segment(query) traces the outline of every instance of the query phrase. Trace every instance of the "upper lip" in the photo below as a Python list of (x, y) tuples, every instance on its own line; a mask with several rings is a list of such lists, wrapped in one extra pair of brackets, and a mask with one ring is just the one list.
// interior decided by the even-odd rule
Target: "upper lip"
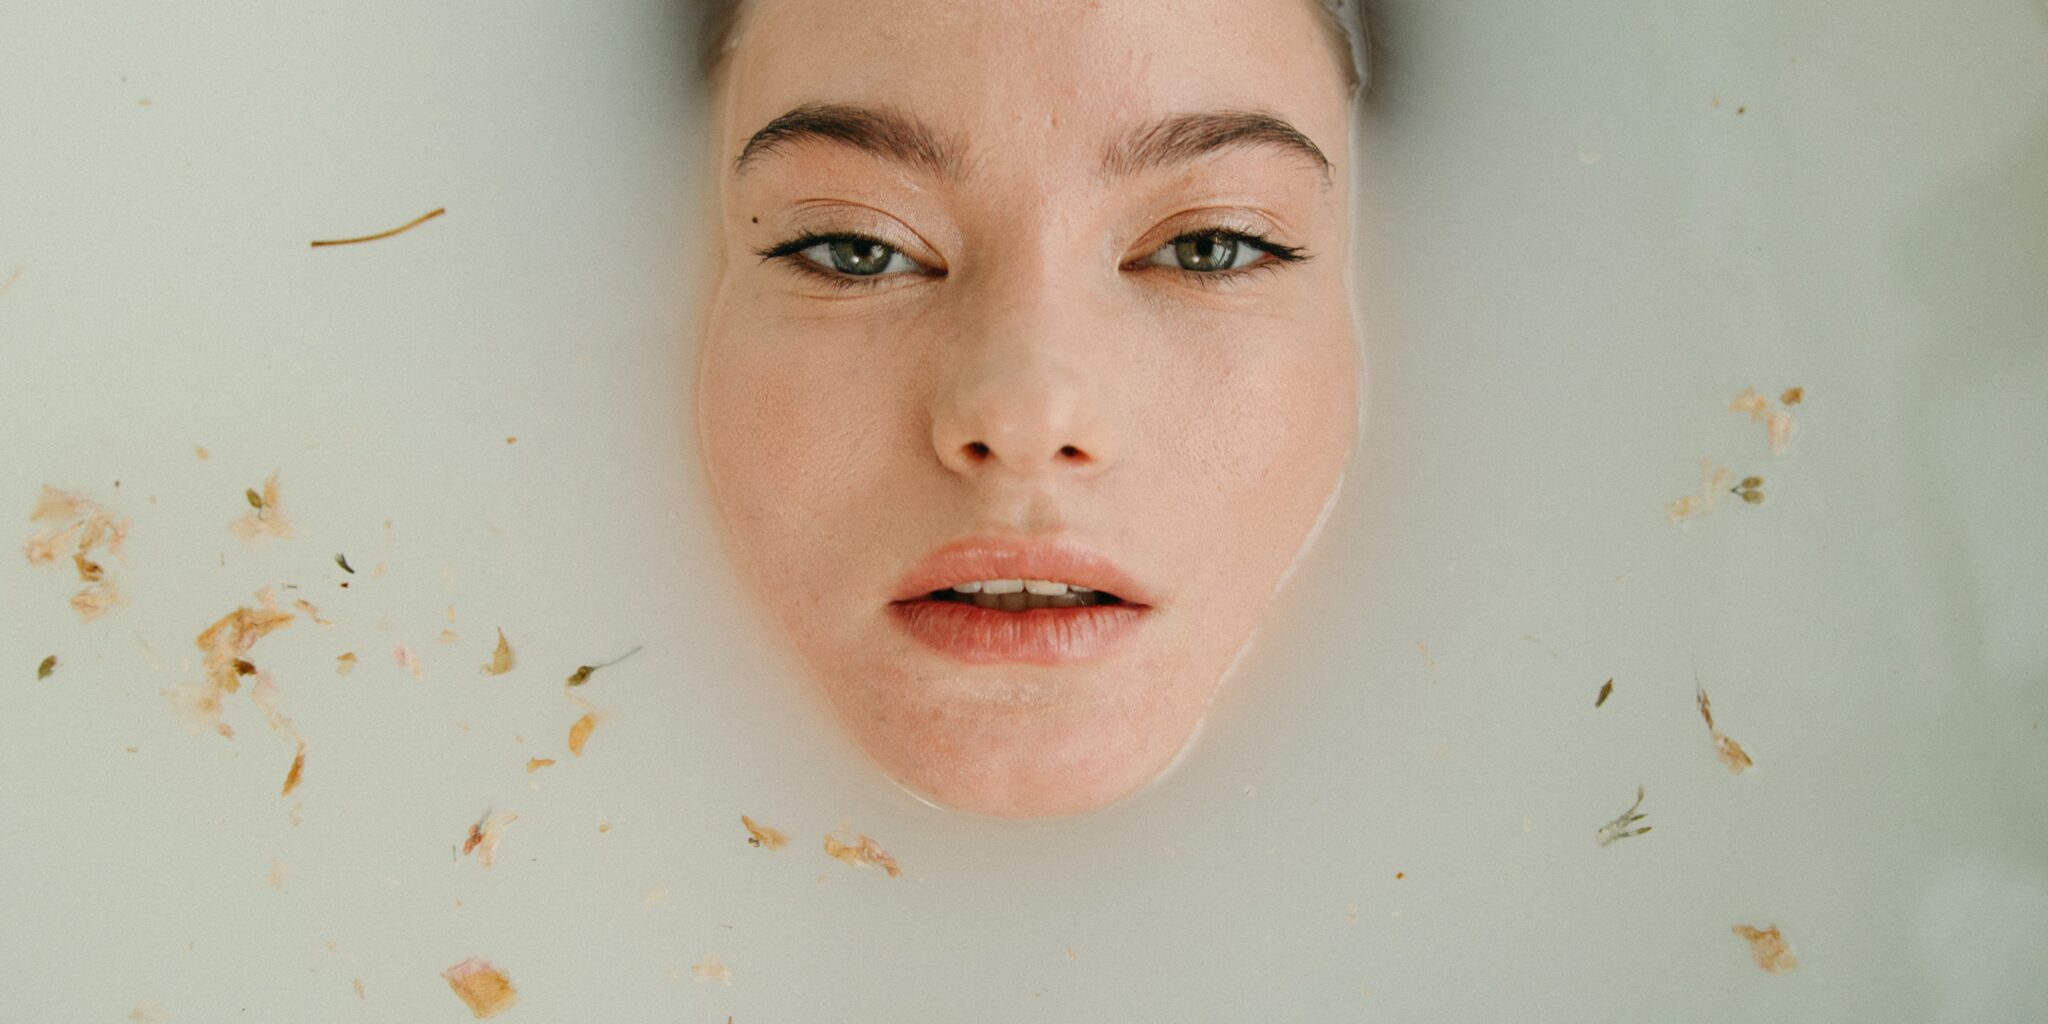
[(928, 554), (900, 580), (893, 601), (914, 600), (963, 582), (997, 579), (1032, 579), (1065, 582), (1112, 594), (1129, 604), (1150, 605), (1151, 599), (1130, 576), (1103, 555), (1072, 539), (1027, 541), (990, 537), (971, 537), (942, 546)]

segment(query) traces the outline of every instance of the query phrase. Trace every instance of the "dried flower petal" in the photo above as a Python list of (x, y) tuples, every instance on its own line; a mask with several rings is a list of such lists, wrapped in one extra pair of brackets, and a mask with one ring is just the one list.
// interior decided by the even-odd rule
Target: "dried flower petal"
[(1770, 450), (1775, 454), (1783, 454), (1787, 449), (1795, 427), (1794, 417), (1788, 412), (1781, 410), (1773, 410), (1767, 414), (1765, 419)]
[(265, 882), (272, 888), (281, 890), (283, 888), (287, 872), (287, 865), (281, 859), (273, 858)]
[(497, 847), (503, 836), (503, 830), (518, 818), (517, 813), (494, 811), (489, 813), (479, 822), (471, 826), (462, 851), (463, 856), (475, 851), (480, 864), (486, 868), (493, 864)]
[(1739, 744), (1716, 727), (1707, 695), (1703, 688), (1699, 686), (1696, 679), (1696, 700), (1701, 715), (1708, 727), (1718, 757), (1732, 774), (1741, 774), (1744, 770), (1753, 766), (1754, 762)]
[(1754, 762), (1738, 743), (1723, 733), (1715, 730), (1713, 737), (1718, 757), (1728, 768), (1731, 774), (1739, 774), (1748, 768), (1753, 767)]
[(510, 672), (514, 665), (514, 658), (512, 650), (501, 628), (497, 630), (498, 641), (491, 660), (481, 668), (482, 674), (497, 676)]
[(336, 670), (338, 675), (345, 676), (349, 675), (357, 665), (359, 658), (352, 652), (346, 652), (336, 658)]
[(557, 762), (554, 759), (533, 757), (529, 759), (526, 770), (530, 774), (536, 772), (541, 768), (551, 766)]
[(230, 522), (229, 529), (244, 541), (259, 541), (267, 538), (288, 539), (296, 532), (280, 507), (278, 473), (274, 471), (266, 480), (260, 497), (253, 489), (245, 491), (245, 497), (253, 510)]
[(700, 982), (715, 980), (729, 985), (731, 976), (730, 968), (720, 962), (716, 956), (711, 956), (699, 963), (691, 966), (692, 975)]
[(476, 1019), (488, 1018), (509, 1008), (516, 1004), (516, 992), (507, 975), (480, 958), (470, 958), (443, 971), (442, 975), (456, 995), (467, 1005)]
[(222, 695), (239, 692), (240, 684), (240, 665), (248, 664), (245, 656), (261, 637), (291, 624), (295, 616), (276, 607), (274, 595), (267, 589), (257, 594), (262, 608), (240, 607), (224, 616), (198, 635), (194, 643), (204, 654), (205, 679), (202, 683), (180, 685), (164, 692), (174, 705), (197, 725), (210, 726), (222, 735), (232, 737), (233, 730), (220, 721)]
[(568, 737), (568, 747), (573, 755), (580, 757), (588, 738), (598, 721), (598, 714), (593, 711), (585, 714), (572, 725)]
[(892, 879), (899, 876), (900, 868), (896, 861), (872, 839), (862, 834), (851, 844), (841, 842), (833, 836), (827, 835), (824, 841), (824, 849), (830, 855), (847, 863), (859, 866), (876, 866), (884, 868)]
[(74, 565), (81, 581), (88, 582), (97, 582), (101, 580), (104, 574), (103, 569), (98, 563), (86, 559), (83, 554), (73, 554)]
[(422, 679), (422, 668), (417, 656), (408, 645), (401, 642), (394, 644), (392, 652), (393, 663), (404, 670), (411, 672), (415, 679)]
[(303, 612), (318, 625), (325, 626), (335, 625), (333, 621), (321, 617), (316, 607), (304, 599), (296, 599), (293, 605)]
[(1731, 401), (1728, 406), (1729, 411), (1750, 413), (1752, 420), (1760, 420), (1769, 406), (1769, 399), (1752, 388), (1746, 388)]
[(24, 543), (24, 554), (30, 565), (35, 566), (50, 564), (55, 561), (59, 554), (73, 549), (76, 540), (84, 525), (81, 521), (62, 527), (51, 527), (33, 535)]
[(1733, 925), (1730, 930), (1750, 943), (1752, 957), (1760, 969), (1767, 973), (1776, 974), (1792, 971), (1798, 967), (1798, 960), (1790, 950), (1778, 928), (1773, 924), (1761, 930), (1747, 925)]
[(787, 842), (786, 834), (776, 829), (758, 824), (744, 814), (741, 821), (749, 833), (749, 845), (774, 850), (782, 848)]
[(48, 656), (39, 664), (36, 677), (39, 680), (47, 679), (54, 671), (58, 663), (58, 657), (53, 654)]
[(1803, 387), (1794, 386), (1781, 393), (1780, 402), (1788, 406), (1799, 404), (1803, 399)]
[(282, 795), (288, 796), (296, 789), (300, 782), (305, 762), (305, 748), (302, 742), (298, 748), (282, 787)]
[(437, 638), (437, 642), (444, 644), (452, 644), (458, 641), (458, 636), (453, 630), (445, 629), (440, 632)]
[(1666, 517), (1673, 525), (1711, 513), (1721, 492), (1725, 490), (1732, 475), (1726, 468), (1715, 466), (1710, 459), (1701, 458), (1701, 489), (1699, 494), (1688, 496), (1665, 504)]
[(102, 580), (92, 584), (72, 597), (70, 604), (84, 622), (92, 621), (116, 605), (123, 603), (119, 591), (111, 580)]
[(77, 518), (87, 514), (97, 505), (75, 493), (61, 491), (45, 483), (42, 487), (30, 517), (31, 521), (50, 521)]

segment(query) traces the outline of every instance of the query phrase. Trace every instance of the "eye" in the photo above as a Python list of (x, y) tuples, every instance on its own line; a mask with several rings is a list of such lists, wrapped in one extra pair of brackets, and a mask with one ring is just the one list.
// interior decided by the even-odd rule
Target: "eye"
[(777, 255), (794, 254), (821, 270), (853, 277), (873, 277), (919, 271), (926, 269), (895, 248), (868, 237), (852, 235), (813, 235), (778, 247)]
[(1262, 266), (1262, 257), (1272, 256), (1273, 261), (1294, 262), (1302, 258), (1298, 250), (1268, 242), (1261, 238), (1227, 230), (1187, 233), (1173, 239), (1142, 261), (1141, 265), (1162, 266), (1202, 275), (1226, 274)]

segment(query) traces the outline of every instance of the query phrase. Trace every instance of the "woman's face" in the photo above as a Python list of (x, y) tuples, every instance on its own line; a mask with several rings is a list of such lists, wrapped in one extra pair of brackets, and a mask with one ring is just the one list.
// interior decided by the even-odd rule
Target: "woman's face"
[(1348, 282), (1349, 107), (1344, 82), (1310, 1), (1150, 0), (963, 3), (958, 0), (750, 0), (713, 111), (722, 252), (700, 365), (700, 427), (710, 478), (739, 568), (769, 604), (855, 739), (899, 783), (941, 805), (1006, 816), (1062, 815), (1109, 804), (1155, 778), (1183, 747), (1333, 494), (1355, 429), (1356, 368)]

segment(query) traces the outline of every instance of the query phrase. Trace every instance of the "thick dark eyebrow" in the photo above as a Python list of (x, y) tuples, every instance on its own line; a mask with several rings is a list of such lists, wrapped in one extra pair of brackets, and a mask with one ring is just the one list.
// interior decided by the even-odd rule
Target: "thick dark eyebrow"
[(1327, 184), (1331, 163), (1308, 136), (1278, 117), (1254, 111), (1228, 110), (1172, 115), (1133, 131), (1112, 145), (1104, 156), (1101, 171), (1104, 177), (1114, 180), (1150, 170), (1191, 162), (1219, 151), (1241, 147), (1274, 146), (1302, 157), (1322, 173)]
[(951, 180), (962, 176), (958, 155), (941, 140), (938, 134), (913, 117), (882, 108), (841, 104), (807, 104), (796, 107), (771, 121), (748, 140), (734, 164), (734, 176), (742, 175), (756, 160), (794, 143), (817, 141), (836, 143), (888, 160), (935, 173)]
[[(789, 145), (807, 142), (830, 142), (956, 181), (964, 177), (964, 165), (957, 148), (915, 117), (880, 107), (823, 103), (801, 105), (774, 119), (750, 137), (734, 164), (735, 177), (744, 174), (756, 161)], [(1331, 163), (1315, 143), (1288, 122), (1269, 114), (1241, 109), (1171, 115), (1127, 133), (1107, 147), (1098, 172), (1109, 181), (1185, 163), (1231, 148), (1270, 146), (1298, 155), (1315, 167), (1328, 183)]]

